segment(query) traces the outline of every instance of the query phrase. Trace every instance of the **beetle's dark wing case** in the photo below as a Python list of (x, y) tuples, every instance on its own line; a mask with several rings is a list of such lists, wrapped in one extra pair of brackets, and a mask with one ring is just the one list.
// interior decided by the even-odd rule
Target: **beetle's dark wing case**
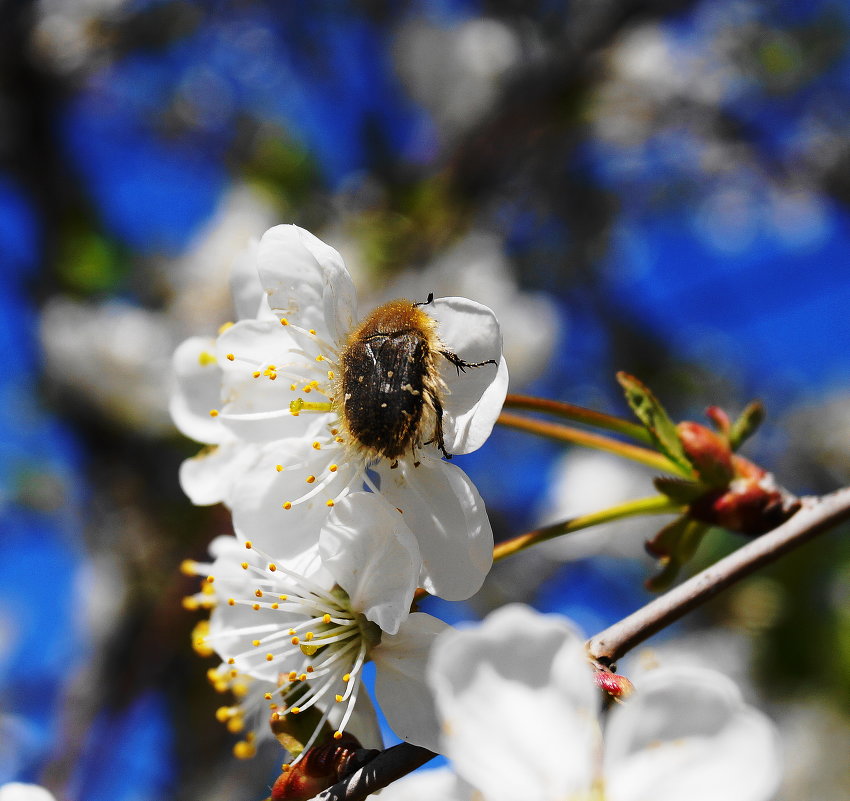
[(425, 406), (424, 383), (430, 359), (430, 350), (426, 337), (415, 328), (388, 334), (377, 334), (349, 344), (344, 362), (343, 381), (345, 413), (351, 433), (364, 445), (392, 459), (402, 456), (411, 446), (418, 430)]

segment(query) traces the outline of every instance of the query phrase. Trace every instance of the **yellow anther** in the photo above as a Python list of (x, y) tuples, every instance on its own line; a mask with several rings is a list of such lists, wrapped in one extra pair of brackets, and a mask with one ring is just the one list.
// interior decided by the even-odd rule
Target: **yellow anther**
[(219, 327), (218, 332), (220, 334), (224, 333), (227, 330), (232, 327), (233, 327), (234, 323), (231, 321), (229, 321), (224, 323)]
[(335, 435), (338, 433), (338, 429), (334, 428), (330, 430), (331, 435)]
[(213, 583), (215, 579), (214, 576), (210, 575), (206, 577), (206, 581), (208, 584), (212, 584)]
[(297, 672), (293, 670), (289, 672), (288, 676), (288, 680), (291, 682), (296, 680), (297, 678)]
[(288, 773), (291, 769), (291, 765), (288, 763), (283, 763), (281, 766), (281, 771), (284, 773)]
[(279, 600), (284, 601), (288, 600), (288, 596), (286, 594), (282, 594), (280, 595), (279, 596)]
[(235, 355), (232, 353), (227, 353), (226, 356), (227, 360), (232, 361), (236, 360), (235, 359)]
[(343, 443), (345, 442), (344, 438), (340, 437), (335, 437), (335, 441), (339, 443)]
[(238, 671), (234, 669), (229, 672), (229, 676), (234, 679), (238, 677), (239, 675)]
[(270, 705), (269, 703), (269, 709), (273, 711), (278, 709), (279, 707), (279, 705), (275, 703), (271, 703)]
[(306, 479), (306, 483), (310, 484), (315, 482), (317, 478), (313, 475), (309, 475)]
[(256, 647), (259, 646), (261, 641), (259, 639), (255, 639), (252, 641), (252, 645)]
[(309, 393), (312, 391), (312, 387), (310, 385), (306, 385), (302, 388), (305, 393)]
[(337, 740), (341, 739), (343, 735), (342, 732), (338, 730), (334, 732), (333, 737), (333, 738)]
[(205, 595), (213, 595), (215, 592), (214, 588), (209, 584), (202, 584), (201, 589), (201, 593)]
[(265, 658), (267, 659), (265, 660), (271, 662), (273, 659), (274, 658), (272, 653), (267, 653)]
[(200, 366), (208, 366), (217, 363), (216, 357), (211, 353), (207, 351), (201, 351), (198, 356), (198, 361)]
[(230, 719), (227, 723), (227, 727), (228, 731), (234, 734), (241, 732), (244, 728), (244, 720), (240, 717), (235, 717)]
[(215, 409), (211, 409), (209, 412), (210, 417), (214, 418), (218, 416), (219, 415), (219, 411)]
[(300, 713), (301, 712), (301, 708), (296, 706), (294, 706), (290, 708), (290, 710), (291, 714), (296, 715)]
[(330, 464), (328, 468), (329, 472), (336, 472), (338, 469), (338, 465), (334, 464)]
[(180, 571), (185, 575), (196, 575), (197, 567), (197, 561), (186, 559), (181, 562), (180, 567)]
[(244, 542), (244, 547), (248, 550), (252, 550), (252, 541), (248, 540), (246, 540), (245, 544)]
[(280, 318), (280, 324), (284, 326), (290, 325), (287, 319), (288, 318)]
[(319, 362), (325, 361), (325, 357), (321, 354), (320, 354), (315, 357), (315, 359), (318, 363)]
[(232, 665), (235, 664), (235, 659), (231, 657), (232, 658), (228, 658), (227, 663), (228, 664)]
[(297, 384), (294, 383), (290, 385), (290, 389), (291, 391), (295, 391), (297, 388)]
[(275, 467), (275, 468), (277, 472), (281, 472), (285, 469), (284, 468), (282, 464), (277, 464)]
[(312, 335), (316, 335), (317, 331), (313, 329), (309, 329), (309, 333)]
[(343, 675), (342, 679), (345, 683), (346, 682), (350, 681), (351, 677), (351, 674), (347, 673)]
[(234, 606), (236, 603), (234, 598), (229, 598), (227, 602), (229, 606)]
[(312, 442), (312, 447), (317, 450), (321, 450), (321, 443), (317, 441)]
[(215, 715), (216, 719), (221, 723), (226, 723), (230, 719), (237, 714), (237, 710), (232, 707), (226, 706), (221, 706), (216, 710)]
[(335, 696), (335, 700), (337, 703), (341, 703), (343, 700), (343, 695), (337, 694)]
[(240, 741), (235, 744), (233, 748), (234, 756), (238, 759), (249, 759), (254, 757), (256, 753), (256, 747), (252, 744), (246, 741)]
[(329, 380), (334, 380), (335, 376), (334, 372), (330, 370), (327, 372), (327, 376)]
[(261, 589), (260, 590), (259, 588), (255, 590), (255, 596), (259, 598), (263, 597), (263, 593)]
[(261, 607), (261, 605), (257, 603), (253, 603), (255, 604), (252, 604), (252, 608), (256, 611), (258, 611)]
[(331, 621), (331, 615), (327, 613), (322, 618), (324, 624), (329, 624)]
[(311, 673), (314, 672), (314, 667), (311, 665), (309, 665), (306, 669), (307, 673)]
[(257, 377), (258, 379), (261, 375), (261, 372), (258, 370), (252, 372), (252, 377), (256, 379)]
[(243, 697), (247, 695), (248, 689), (248, 685), (244, 683), (235, 683), (231, 686), (231, 690), (235, 696), (239, 698)]
[(192, 596), (187, 596), (182, 599), (182, 604), (183, 608), (189, 611), (196, 611), (199, 607), (199, 602)]
[(307, 678), (308, 678), (306, 673), (302, 673), (299, 677), (299, 680), (303, 682), (307, 680)]
[(292, 508), (292, 503), (288, 501), (287, 501), (282, 504), (282, 508), (286, 510), (288, 510)]
[(276, 380), (277, 376), (277, 374), (275, 373), (270, 373), (268, 377), (269, 377), (270, 380)]
[(307, 632), (305, 635), (305, 640), (309, 641), (313, 640), (315, 636), (313, 632)]
[(247, 570), (248, 568), (248, 563), (246, 562), (242, 562), (241, 565), (242, 569)]
[(296, 636), (295, 636), (291, 638), (291, 644), (296, 645), (300, 644), (300, 639)]
[(272, 609), (277, 609), (279, 608), (279, 604), (276, 602), (275, 602), (270, 605), (271, 610)]
[(288, 632), (289, 635), (295, 635), (296, 632), (294, 628), (290, 628)]
[(270, 692), (266, 692), (264, 695), (264, 699), (269, 701), (272, 700), (273, 697), (271, 693)]
[(268, 566), (269, 571), (274, 572), (277, 570), (277, 566), (273, 563), (270, 563)]

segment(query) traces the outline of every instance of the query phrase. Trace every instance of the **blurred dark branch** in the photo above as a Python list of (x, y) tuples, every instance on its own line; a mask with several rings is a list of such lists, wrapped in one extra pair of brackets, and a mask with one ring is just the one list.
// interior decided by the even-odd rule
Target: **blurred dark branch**
[(626, 653), (655, 633), (668, 626), (721, 591), (825, 531), (850, 518), (850, 486), (826, 496), (802, 499), (802, 508), (784, 524), (754, 540), (590, 639), (588, 645), (590, 656), (603, 664), (610, 666)]
[(359, 801), (394, 781), (411, 772), (437, 755), (424, 748), (406, 743), (402, 743), (386, 750), (362, 768), (344, 780), (336, 784), (314, 797), (314, 801)]

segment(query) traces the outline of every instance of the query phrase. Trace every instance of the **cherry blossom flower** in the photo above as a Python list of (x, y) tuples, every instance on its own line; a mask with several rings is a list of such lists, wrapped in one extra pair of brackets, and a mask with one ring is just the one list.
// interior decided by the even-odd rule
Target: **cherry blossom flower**
[(290, 224), (269, 229), (252, 254), (242, 261), (236, 283), (240, 321), (224, 326), (216, 339), (193, 338), (183, 343), (174, 355), (177, 386), (171, 406), (175, 423), (187, 435), (211, 446), (181, 468), (181, 485), (195, 504), (225, 502), (232, 509), (235, 527), (260, 546), (285, 556), (298, 556), (316, 547), (316, 537), (331, 508), (349, 493), (367, 489), (379, 495), (389, 508), (400, 509), (418, 541), (422, 562), (421, 586), (451, 601), (467, 598), (479, 588), (492, 563), (492, 533), (482, 499), (464, 471), (440, 457), (439, 442), (421, 442), (441, 423), (444, 448), (450, 455), (472, 452), (488, 438), (503, 403), (508, 379), (498, 323), (489, 308), (462, 298), (441, 298), (409, 304), (432, 325), (441, 352), (433, 354), (439, 405), (408, 451), (395, 458), (386, 458), (356, 441), (347, 422), (340, 393), (341, 359), (357, 321), (355, 290), (339, 253), (306, 231)]
[(451, 760), (455, 771), (446, 768), (410, 775), (383, 791), (382, 801), (414, 801), (434, 798), (494, 801), (675, 801), (716, 801), (719, 797), (743, 801), (768, 801), (777, 790), (781, 768), (776, 734), (770, 721), (744, 702), (737, 688), (727, 677), (706, 668), (658, 668), (646, 674), (636, 685), (634, 696), (612, 708), (603, 727), (599, 723), (600, 693), (594, 684), (582, 639), (566, 618), (537, 614), (522, 605), (510, 605), (490, 615), (478, 628), (446, 632), (434, 645), (428, 673), (442, 727), (442, 750)]
[[(287, 715), (300, 715), (314, 707), (322, 713), (304, 747), (309, 749), (328, 721), (339, 738), (348, 729), (366, 745), (374, 744), (374, 712), (362, 685), (362, 669), (368, 660), (376, 665), (376, 696), (393, 730), (401, 738), (426, 747), (436, 747), (438, 734), (432, 698), (425, 684), (424, 671), (431, 642), (449, 626), (426, 614), (409, 612), (420, 571), (419, 546), (400, 514), (371, 493), (360, 492), (347, 495), (333, 510), (321, 532), (317, 556), (320, 565), (309, 565), (310, 578), (303, 574), (304, 560), (279, 560), (248, 541), (229, 536), (214, 542), (215, 561), (211, 564), (189, 564), (188, 571), (205, 576), (204, 585), (213, 586), (216, 601), (208, 624), (198, 637), (196, 647), (214, 650), (223, 660), (209, 675), (217, 689), (235, 689), (239, 703), (219, 710), (218, 717), (236, 732), (244, 726), (263, 732), (271, 713), (273, 723)], [(251, 755), (254, 736), (250, 734), (237, 748), (237, 755)], [(191, 600), (205, 606), (210, 591), (203, 591)]]

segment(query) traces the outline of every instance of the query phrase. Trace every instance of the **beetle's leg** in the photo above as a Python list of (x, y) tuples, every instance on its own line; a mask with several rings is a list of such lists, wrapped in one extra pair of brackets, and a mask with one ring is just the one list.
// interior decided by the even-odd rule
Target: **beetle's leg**
[(446, 451), (444, 443), (442, 423), (443, 409), (440, 401), (436, 394), (429, 390), (426, 390), (429, 400), (433, 407), (435, 415), (434, 437), (423, 444), (428, 444), (435, 443), (446, 459), (451, 459), (453, 455)]
[(413, 303), (413, 307), (418, 307), (428, 305), (432, 303), (434, 298), (434, 293), (430, 292), (425, 302), (417, 302)]
[(492, 359), (476, 363), (467, 362), (462, 359), (451, 351), (444, 350), (439, 352), (451, 363), (456, 367), (458, 374), (465, 372), (466, 368), (475, 368), (490, 364), (496, 365), (496, 361)]

